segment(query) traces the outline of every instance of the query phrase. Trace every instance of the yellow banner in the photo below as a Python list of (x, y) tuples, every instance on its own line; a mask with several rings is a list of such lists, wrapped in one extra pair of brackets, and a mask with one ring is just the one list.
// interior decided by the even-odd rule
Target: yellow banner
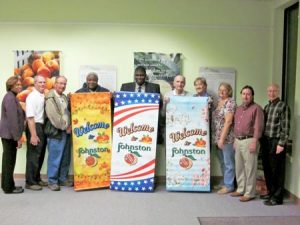
[(111, 108), (110, 93), (103, 92), (101, 93), (77, 93), (71, 95), (72, 130), (73, 153), (74, 167), (74, 190), (80, 190), (92, 189), (110, 186), (110, 177), (111, 145)]

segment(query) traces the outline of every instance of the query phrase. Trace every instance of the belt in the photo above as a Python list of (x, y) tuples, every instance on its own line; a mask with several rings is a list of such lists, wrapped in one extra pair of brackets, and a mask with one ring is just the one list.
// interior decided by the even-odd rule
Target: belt
[(241, 140), (252, 138), (254, 137), (250, 135), (248, 136), (239, 136), (235, 137), (236, 139)]

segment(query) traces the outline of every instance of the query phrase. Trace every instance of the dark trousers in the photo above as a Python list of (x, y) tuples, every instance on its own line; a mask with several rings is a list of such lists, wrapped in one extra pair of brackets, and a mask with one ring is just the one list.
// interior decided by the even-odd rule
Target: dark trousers
[[(285, 169), (286, 150), (285, 150), (279, 154), (276, 154), (276, 150), (278, 143), (279, 139), (275, 138), (263, 137), (261, 141), (262, 155), (262, 160), (264, 172), (266, 183), (267, 188), (272, 199), (278, 202), (282, 203), (284, 194)], [(286, 146), (283, 148), (286, 149)]]
[(41, 181), (40, 173), (43, 163), (45, 155), (47, 141), (46, 140), (43, 129), (43, 124), (37, 123), (36, 124), (35, 123), (36, 127), (37, 136), (39, 137), (40, 141), (37, 146), (30, 144), (30, 140), (31, 136), (28, 126), (26, 130), (27, 145), (26, 166), (26, 184), (30, 185), (34, 185)]
[(2, 167), (1, 182), (1, 186), (4, 192), (8, 193), (12, 192), (15, 188), (15, 184), (13, 175), (16, 161), (17, 151), (17, 142), (12, 139), (6, 139), (2, 138), (3, 153), (2, 158)]

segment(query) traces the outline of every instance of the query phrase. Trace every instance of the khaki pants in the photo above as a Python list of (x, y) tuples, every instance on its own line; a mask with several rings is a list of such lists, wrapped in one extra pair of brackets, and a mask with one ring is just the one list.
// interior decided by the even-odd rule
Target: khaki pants
[(257, 152), (251, 153), (250, 154), (249, 146), (252, 142), (254, 138), (251, 138), (242, 140), (235, 139), (235, 156), (236, 174), (237, 184), (238, 186), (237, 191), (245, 196), (251, 197), (251, 198), (255, 197), (256, 191), (256, 185), (257, 165), (257, 161), (259, 146), (259, 142), (257, 142), (256, 151)]

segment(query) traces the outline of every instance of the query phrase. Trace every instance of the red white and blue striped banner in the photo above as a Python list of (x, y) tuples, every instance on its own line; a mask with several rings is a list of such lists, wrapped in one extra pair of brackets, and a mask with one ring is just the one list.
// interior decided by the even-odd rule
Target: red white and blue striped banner
[(167, 190), (172, 191), (201, 191), (205, 192), (210, 191), (210, 159), (209, 126), (208, 97), (190, 97), (174, 96), (171, 97), (166, 109), (166, 156), (167, 160), (166, 165)]
[(155, 160), (156, 151), (157, 129), (159, 107), (160, 95), (158, 94), (133, 92), (115, 92), (114, 105), (113, 142), (111, 168), (110, 189), (113, 190), (135, 192), (153, 192), (154, 188)]

